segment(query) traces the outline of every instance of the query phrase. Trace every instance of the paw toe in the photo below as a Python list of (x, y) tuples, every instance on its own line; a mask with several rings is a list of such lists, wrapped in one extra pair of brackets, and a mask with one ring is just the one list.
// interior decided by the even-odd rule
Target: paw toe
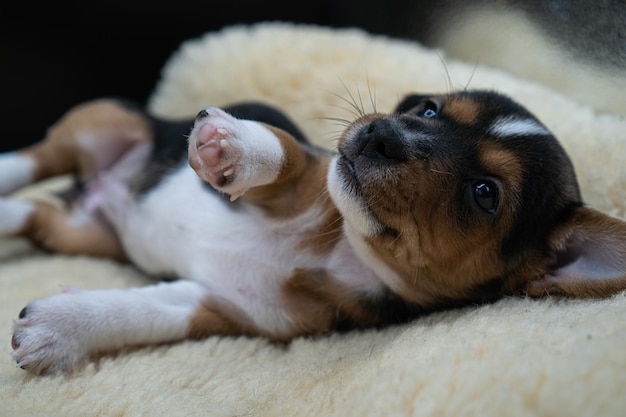
[(13, 350), (17, 350), (20, 346), (20, 345), (17, 338), (15, 334), (13, 334), (11, 340), (11, 346)]

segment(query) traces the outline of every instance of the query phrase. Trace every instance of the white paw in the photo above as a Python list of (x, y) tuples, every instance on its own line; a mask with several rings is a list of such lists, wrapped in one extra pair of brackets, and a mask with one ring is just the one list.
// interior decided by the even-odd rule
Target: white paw
[(72, 287), (62, 287), (62, 293), (33, 301), (23, 309), (14, 325), (11, 345), (14, 350), (12, 355), (18, 366), (33, 373), (42, 374), (71, 370), (92, 354), (112, 352), (124, 347), (175, 341), (186, 338), (189, 318), (206, 294), (203, 287), (190, 281), (177, 282), (131, 289), (84, 290)]
[(29, 216), (34, 211), (34, 203), (30, 201), (0, 197), (0, 236), (5, 235), (10, 235), (18, 233), (22, 230)]
[(38, 300), (32, 302), (20, 312), (19, 319), (15, 322), (11, 344), (14, 350), (12, 356), (19, 367), (37, 374), (46, 374), (70, 370), (86, 357), (88, 353), (87, 348), (81, 340), (81, 326), (76, 324), (80, 319), (81, 312), (76, 310), (68, 299), (74, 297), (74, 293), (70, 291), (47, 298)]
[(9, 153), (0, 154), (0, 195), (6, 195), (23, 187), (32, 182), (34, 167), (33, 159), (17, 153), (11, 152)]
[(189, 139), (189, 163), (199, 176), (220, 191), (230, 194), (233, 200), (244, 194), (248, 189), (273, 182), (279, 174), (282, 165), (283, 151), (280, 141), (273, 132), (263, 125), (252, 121), (236, 119), (218, 108), (208, 108), (197, 117)]

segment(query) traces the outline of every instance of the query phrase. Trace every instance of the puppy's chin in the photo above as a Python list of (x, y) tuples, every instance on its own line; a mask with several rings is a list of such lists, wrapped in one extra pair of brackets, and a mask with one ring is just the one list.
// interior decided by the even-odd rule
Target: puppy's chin
[(333, 158), (329, 166), (327, 177), (327, 181), (328, 191), (332, 199), (348, 224), (357, 232), (365, 237), (373, 237), (382, 230), (382, 226), (375, 218), (368, 208), (364, 199), (361, 193), (360, 185), (348, 160), (344, 157), (338, 155)]

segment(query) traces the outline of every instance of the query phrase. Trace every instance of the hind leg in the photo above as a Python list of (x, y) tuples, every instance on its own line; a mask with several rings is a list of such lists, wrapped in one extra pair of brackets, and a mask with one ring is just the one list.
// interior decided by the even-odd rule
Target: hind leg
[(16, 152), (10, 152), (12, 153), (0, 154), (0, 195), (6, 195), (27, 185), (33, 182), (34, 178), (33, 173), (35, 169), (35, 161), (25, 154)]
[(53, 296), (32, 301), (23, 309), (15, 323), (11, 345), (15, 351), (11, 354), (21, 368), (37, 374), (54, 373), (60, 371), (70, 371), (91, 355), (103, 352), (108, 352), (131, 346), (145, 345), (176, 341), (193, 336), (193, 316), (201, 313), (207, 327), (212, 326), (217, 332), (228, 333), (222, 330), (227, 328), (228, 319), (207, 310), (207, 290), (200, 284), (189, 281), (175, 281), (175, 282), (130, 289), (84, 290), (70, 290)]
[[(36, 181), (55, 176), (73, 173), (83, 183), (95, 178), (100, 173), (116, 165), (116, 172), (126, 172), (118, 167), (135, 167), (142, 166), (137, 161), (147, 157), (153, 136), (149, 120), (144, 113), (119, 101), (102, 99), (81, 104), (68, 111), (57, 123), (50, 128), (44, 140), (20, 151), (0, 155), (0, 195), (6, 195)], [(48, 249), (64, 253), (111, 257), (117, 259), (124, 259), (124, 253), (113, 232), (94, 214), (79, 208), (70, 211), (47, 203), (12, 199), (0, 197), (0, 235), (18, 235), (23, 236)]]
[(113, 232), (103, 222), (96, 219), (94, 215), (79, 207), (71, 211), (66, 210), (46, 202), (23, 200), (0, 197), (0, 235), (14, 235), (26, 237), (36, 244), (46, 249), (67, 254), (80, 254), (98, 257), (105, 257), (123, 261), (127, 259), (120, 243)]
[(49, 129), (45, 138), (37, 144), (19, 151), (0, 155), (0, 195), (6, 195), (36, 181), (63, 174), (74, 173), (82, 182), (91, 179), (100, 171), (108, 168), (129, 150), (139, 144), (150, 142), (153, 135), (150, 122), (143, 112), (116, 100), (103, 99), (89, 102), (76, 106), (69, 111), (54, 125)]

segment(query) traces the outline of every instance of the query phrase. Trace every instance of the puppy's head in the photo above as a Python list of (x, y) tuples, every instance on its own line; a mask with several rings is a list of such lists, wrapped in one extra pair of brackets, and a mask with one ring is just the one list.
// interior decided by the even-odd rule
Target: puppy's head
[(339, 144), (339, 154), (331, 165), (328, 179), (329, 191), (346, 220), (349, 236), (360, 255), (394, 291), (409, 300), (425, 306), (492, 299), (522, 290), (534, 296), (547, 292), (577, 295), (604, 295), (626, 288), (626, 224), (583, 207), (574, 169), (566, 153), (551, 133), (526, 109), (504, 96), (493, 92), (476, 91), (436, 96), (408, 96), (393, 114), (370, 114), (356, 120), (344, 133)]

